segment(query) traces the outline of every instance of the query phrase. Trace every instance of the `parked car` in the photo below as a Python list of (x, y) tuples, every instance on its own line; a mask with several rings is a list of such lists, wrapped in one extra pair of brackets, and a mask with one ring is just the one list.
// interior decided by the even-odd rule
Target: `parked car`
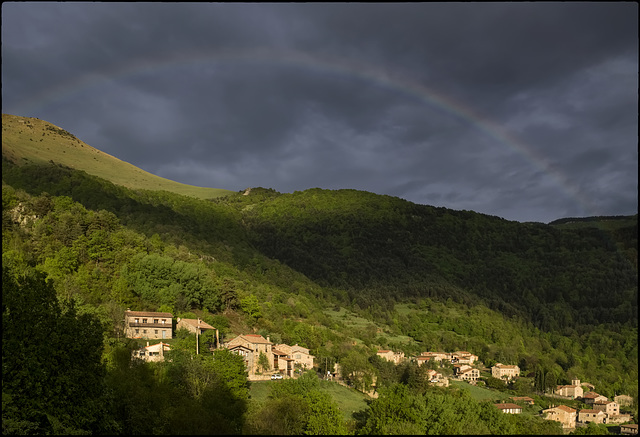
[(281, 374), (273, 374), (272, 376), (271, 374), (271, 379), (274, 380), (283, 379), (283, 375)]

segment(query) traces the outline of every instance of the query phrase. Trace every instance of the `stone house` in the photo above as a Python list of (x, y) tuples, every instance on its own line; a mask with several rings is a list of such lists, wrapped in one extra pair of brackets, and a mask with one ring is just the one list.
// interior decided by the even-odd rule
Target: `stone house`
[(603, 411), (591, 409), (583, 409), (578, 412), (577, 420), (581, 423), (585, 423), (594, 422), (598, 424), (602, 424), (605, 423), (606, 415)]
[(603, 402), (608, 400), (608, 398), (595, 392), (588, 392), (583, 394), (582, 399), (583, 402), (590, 405), (594, 404), (596, 402)]
[(427, 373), (427, 378), (429, 382), (434, 384), (438, 386), (442, 386), (446, 387), (449, 386), (449, 380), (440, 373), (439, 373), (434, 370), (428, 370)]
[(619, 405), (614, 401), (599, 401), (592, 404), (593, 409), (605, 412), (608, 415), (619, 415)]
[(301, 346), (297, 344), (290, 346), (286, 344), (278, 344), (274, 346), (274, 347), (283, 352), (290, 358), (294, 360), (294, 364), (298, 364), (304, 369), (309, 369), (313, 368), (315, 356), (311, 355), (309, 349)]
[(497, 404), (493, 404), (504, 413), (509, 414), (518, 414), (522, 413), (522, 407), (516, 404), (510, 403), (501, 403)]
[(473, 382), (477, 381), (480, 376), (480, 372), (478, 369), (473, 368), (462, 371), (459, 376), (459, 379), (467, 381), (471, 381)]
[(451, 359), (450, 354), (443, 352), (422, 352), (421, 355), (423, 357), (428, 357), (436, 361), (449, 360)]
[(172, 339), (172, 314), (167, 312), (133, 311), (127, 310), (124, 314), (124, 327), (125, 337), (130, 338), (155, 339)]
[(515, 365), (507, 365), (500, 363), (496, 363), (491, 369), (492, 377), (499, 379), (506, 380), (510, 380), (520, 376), (520, 370), (519, 366)]
[(176, 330), (185, 329), (190, 332), (197, 335), (201, 335), (205, 332), (210, 331), (215, 331), (216, 335), (216, 348), (219, 344), (219, 334), (217, 329), (200, 319), (193, 319), (177, 318)]
[(545, 419), (557, 421), (561, 423), (564, 429), (570, 429), (575, 428), (576, 421), (577, 417), (577, 413), (575, 409), (569, 407), (564, 405), (561, 405), (547, 409), (541, 411)]
[(623, 423), (628, 422), (632, 420), (632, 416), (629, 414), (611, 414), (606, 416), (605, 423), (608, 424)]
[(132, 357), (136, 359), (140, 359), (149, 362), (155, 362), (164, 361), (164, 354), (171, 349), (169, 344), (162, 342), (153, 345), (149, 345), (149, 343), (147, 340), (147, 345), (137, 350), (132, 351)]
[(467, 351), (457, 351), (450, 354), (450, 358), (452, 363), (467, 364), (471, 365), (478, 360), (478, 356), (475, 355)]
[(454, 372), (454, 375), (457, 379), (469, 381), (475, 381), (479, 378), (480, 374), (479, 370), (471, 367), (471, 366), (464, 364), (454, 364), (453, 368)]
[(429, 362), (432, 358), (428, 356), (421, 356), (423, 355), (416, 357), (415, 360), (418, 366), (420, 366), (424, 364)]
[(464, 371), (465, 371), (472, 368), (470, 365), (464, 364), (454, 364), (453, 367), (453, 372), (454, 376), (457, 376)]
[(176, 330), (181, 329), (185, 329), (192, 333), (200, 335), (204, 332), (214, 330), (212, 331), (217, 331), (217, 329), (200, 319), (194, 319), (178, 318), (177, 321)]
[[(258, 370), (259, 361), (261, 353), (265, 355), (268, 361), (268, 369), (265, 369), (266, 373), (274, 368), (274, 358), (272, 350), (273, 343), (269, 339), (269, 337), (265, 338), (257, 334), (242, 334), (244, 335), (239, 335), (224, 345), (224, 347), (235, 353), (240, 353), (241, 351), (245, 354), (249, 354), (248, 350), (250, 350), (251, 358), (246, 358), (246, 362), (248, 365), (247, 370), (250, 375), (255, 375)], [(243, 346), (244, 349), (234, 349), (238, 346)]]
[(378, 356), (394, 363), (394, 364), (398, 364), (405, 360), (404, 352), (394, 352), (390, 350), (379, 350), (377, 353)]
[(284, 375), (289, 377), (293, 377), (294, 372), (295, 368), (294, 366), (295, 362), (287, 353), (278, 349), (276, 345), (272, 348), (272, 352), (274, 357), (274, 370)]
[(572, 380), (572, 384), (568, 385), (558, 385), (554, 393), (557, 395), (568, 397), (574, 399), (583, 397), (583, 390), (579, 380)]
[(620, 425), (620, 433), (624, 435), (637, 435), (638, 433), (638, 424), (628, 424), (624, 425)]
[(244, 358), (245, 367), (249, 374), (255, 367), (254, 360), (254, 356), (253, 349), (247, 347), (239, 344), (239, 345), (234, 346), (226, 348), (231, 352)]

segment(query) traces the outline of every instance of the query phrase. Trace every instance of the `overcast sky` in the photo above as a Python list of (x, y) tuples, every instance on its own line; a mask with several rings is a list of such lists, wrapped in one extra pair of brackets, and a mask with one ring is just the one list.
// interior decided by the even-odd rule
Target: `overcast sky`
[(512, 220), (548, 222), (563, 217), (636, 214), (638, 207), (638, 3), (515, 2), (497, 3), (252, 3), (3, 3), (2, 7), (2, 112), (44, 119), (70, 132), (92, 146), (154, 174), (186, 184), (234, 190), (260, 186), (286, 193), (316, 187), (331, 189), (350, 188), (401, 197), (416, 203), (475, 211)]

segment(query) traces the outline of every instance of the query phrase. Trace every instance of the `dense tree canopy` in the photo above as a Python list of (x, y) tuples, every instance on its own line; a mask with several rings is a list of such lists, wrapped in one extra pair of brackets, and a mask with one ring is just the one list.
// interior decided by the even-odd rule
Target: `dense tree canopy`
[[(3, 429), (8, 433), (82, 432), (135, 434), (264, 432), (282, 434), (311, 433), (518, 433), (555, 431), (527, 418), (503, 418), (490, 406), (470, 400), (464, 394), (430, 390), (417, 366), (395, 366), (374, 356), (377, 349), (388, 348), (414, 355), (426, 350), (471, 350), (487, 365), (499, 362), (518, 364), (531, 383), (505, 386), (514, 392), (543, 391), (576, 378), (595, 384), (602, 395), (625, 392), (637, 397), (637, 217), (617, 218), (616, 225), (516, 223), (472, 212), (412, 204), (401, 199), (353, 190), (309, 190), (285, 195), (261, 188), (209, 202), (163, 192), (132, 191), (68, 168), (52, 166), (15, 167), (3, 161), (3, 268), (3, 332)], [(252, 407), (243, 361), (223, 351), (193, 357), (194, 336), (174, 339), (172, 361), (159, 365), (131, 361), (131, 350), (141, 345), (122, 339), (120, 326), (125, 308), (168, 311), (179, 317), (198, 317), (219, 328), (221, 337), (249, 331), (271, 336), (272, 340), (310, 348), (324, 376), (338, 363), (345, 381), (361, 390), (377, 388), (380, 395), (363, 414), (357, 427), (346, 428), (335, 407), (309, 376), (279, 385), (265, 404)], [(461, 406), (470, 411), (473, 423), (461, 416)], [(394, 410), (394, 403), (412, 407), (403, 413)], [(278, 417), (266, 424), (259, 418)]]

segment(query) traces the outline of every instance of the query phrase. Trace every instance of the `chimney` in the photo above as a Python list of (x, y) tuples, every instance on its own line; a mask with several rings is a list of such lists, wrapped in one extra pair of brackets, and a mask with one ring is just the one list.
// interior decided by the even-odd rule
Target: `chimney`
[(147, 341), (146, 344), (147, 348), (149, 345), (149, 341)]

